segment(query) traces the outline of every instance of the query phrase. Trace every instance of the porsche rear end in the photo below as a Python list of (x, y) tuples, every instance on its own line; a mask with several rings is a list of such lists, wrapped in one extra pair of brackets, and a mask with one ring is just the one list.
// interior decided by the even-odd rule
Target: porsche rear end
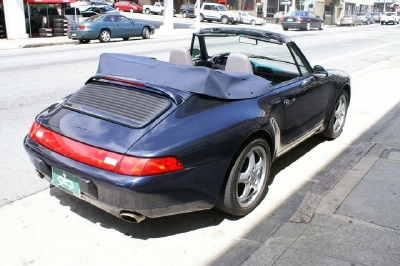
[[(187, 182), (189, 177), (199, 175), (199, 173), (213, 171), (219, 174), (221, 168), (219, 164), (209, 164), (199, 167), (185, 167), (181, 159), (169, 154), (169, 150), (153, 150), (149, 147), (158, 145), (153, 142), (144, 144), (151, 152), (137, 154), (132, 147), (158, 124), (170, 116), (189, 98), (192, 94), (161, 87), (156, 87), (130, 80), (103, 76), (94, 78), (78, 91), (62, 101), (51, 106), (38, 115), (24, 141), (24, 146), (39, 176), (46, 179), (60, 189), (84, 200), (122, 219), (139, 222), (146, 216), (157, 217), (179, 213), (211, 208), (215, 204), (218, 188), (211, 189), (206, 176), (204, 185)], [(168, 142), (168, 135), (166, 137), (159, 142)]]

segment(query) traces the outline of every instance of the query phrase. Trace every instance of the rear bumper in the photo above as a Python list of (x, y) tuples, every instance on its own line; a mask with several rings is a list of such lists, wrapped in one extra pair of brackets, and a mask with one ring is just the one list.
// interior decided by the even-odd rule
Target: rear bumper
[(92, 33), (93, 32), (83, 31), (68, 31), (67, 34), (68, 38), (74, 40), (90, 39), (91, 40), (96, 39), (98, 38), (98, 34)]
[(383, 23), (395, 23), (395, 20), (393, 19), (381, 19), (380, 22)]
[(79, 177), (79, 184), (81, 191), (80, 199), (84, 200), (107, 212), (119, 217), (121, 212), (129, 212), (138, 213), (151, 218), (171, 215), (213, 208), (216, 203), (225, 174), (229, 164), (229, 160), (222, 161), (163, 175), (144, 177), (136, 177), (121, 175), (92, 167), (75, 161), (51, 151), (39, 145), (27, 135), (24, 140), (24, 147), (30, 158), (36, 170), (42, 178), (52, 182), (52, 168), (54, 167), (73, 175)]
[(299, 29), (306, 28), (307, 26), (307, 22), (283, 22), (281, 23), (282, 27), (287, 28), (292, 28)]

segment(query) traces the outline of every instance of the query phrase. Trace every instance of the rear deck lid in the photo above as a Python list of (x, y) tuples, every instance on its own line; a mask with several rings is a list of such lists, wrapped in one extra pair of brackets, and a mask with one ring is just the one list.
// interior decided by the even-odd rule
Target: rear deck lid
[(137, 141), (157, 124), (177, 108), (177, 106), (170, 98), (138, 88), (129, 87), (116, 84), (102, 84), (99, 82), (93, 82), (88, 84), (69, 97), (62, 105), (55, 108), (50, 108), (41, 113), (37, 118), (38, 122), (45, 127), (72, 140), (76, 141), (106, 150), (123, 154)]

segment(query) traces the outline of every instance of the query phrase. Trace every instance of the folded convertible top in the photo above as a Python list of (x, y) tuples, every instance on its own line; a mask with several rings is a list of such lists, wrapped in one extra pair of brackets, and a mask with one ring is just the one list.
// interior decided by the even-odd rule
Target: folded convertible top
[(261, 77), (247, 73), (229, 72), (222, 71), (200, 66), (189, 66), (179, 65), (157, 60), (153, 58), (123, 54), (113, 53), (103, 53), (100, 57), (97, 74), (102, 75), (109, 75), (136, 79), (150, 82), (170, 87), (178, 90), (211, 96), (222, 99), (245, 99), (254, 98), (269, 93), (272, 89), (271, 82)]

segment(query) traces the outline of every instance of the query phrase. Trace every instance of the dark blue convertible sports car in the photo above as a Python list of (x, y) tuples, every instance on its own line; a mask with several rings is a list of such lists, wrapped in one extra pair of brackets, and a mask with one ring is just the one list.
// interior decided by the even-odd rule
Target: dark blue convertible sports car
[(23, 144), (39, 176), (48, 180), (55, 186), (116, 216), (128, 221), (139, 222), (146, 217), (157, 217), (213, 208), (238, 216), (246, 215), (254, 209), (267, 194), (271, 162), (311, 136), (320, 133), (328, 139), (337, 139), (343, 129), (350, 99), (350, 76), (339, 70), (326, 70), (320, 66), (311, 66), (297, 45), (289, 37), (260, 29), (230, 28), (210, 28), (194, 33), (190, 50), (172, 48), (169, 63), (157, 59), (132, 55), (107, 53), (101, 55), (96, 75), (90, 78), (83, 87), (73, 94), (47, 108), (37, 116)]

